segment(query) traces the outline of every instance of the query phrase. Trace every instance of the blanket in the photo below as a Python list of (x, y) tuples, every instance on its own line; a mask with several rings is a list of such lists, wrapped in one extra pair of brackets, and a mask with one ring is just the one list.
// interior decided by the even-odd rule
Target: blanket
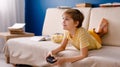
[[(61, 45), (56, 43), (55, 43), (51, 41), (37, 41), (30, 38), (32, 37), (21, 37), (23, 38), (19, 38), (9, 39), (6, 43), (4, 48), (4, 52), (5, 54), (6, 60), (8, 63), (19, 64), (25, 64), (35, 66), (44, 67), (46, 66), (50, 67), (50, 66), (46, 61), (46, 56), (48, 52), (58, 47), (59, 46)], [(89, 51), (89, 53), (88, 57), (79, 61), (72, 63), (67, 63), (62, 66), (63, 67), (80, 67), (78, 66), (83, 67), (120, 67), (120, 52), (119, 54), (120, 49), (119, 49), (120, 47), (110, 46), (103, 46), (101, 49), (97, 50), (93, 50)], [(76, 49), (72, 46), (67, 46), (66, 50), (59, 53), (58, 56), (70, 57), (72, 56), (79, 55), (80, 53), (80, 51)]]

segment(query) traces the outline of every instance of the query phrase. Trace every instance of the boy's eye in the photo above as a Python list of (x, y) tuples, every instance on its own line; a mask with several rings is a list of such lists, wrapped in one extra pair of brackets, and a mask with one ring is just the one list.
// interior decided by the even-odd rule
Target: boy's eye
[(68, 18), (64, 18), (64, 20), (70, 20)]
[(67, 17), (65, 20), (69, 20)]

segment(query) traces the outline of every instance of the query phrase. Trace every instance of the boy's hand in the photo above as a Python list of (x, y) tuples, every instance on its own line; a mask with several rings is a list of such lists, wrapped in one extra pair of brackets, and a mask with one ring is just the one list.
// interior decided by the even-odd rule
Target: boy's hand
[(66, 62), (66, 58), (62, 57), (57, 57), (57, 61), (54, 63), (52, 64), (55, 65), (61, 65)]
[(52, 52), (50, 52), (52, 51), (48, 52), (46, 59), (48, 56), (52, 56)]
[(47, 62), (51, 63), (55, 63), (57, 60), (54, 55), (53, 55), (51, 51), (50, 51), (47, 56), (46, 59)]
[(58, 60), (53, 56), (49, 55), (46, 59), (47, 62), (52, 64), (56, 62)]

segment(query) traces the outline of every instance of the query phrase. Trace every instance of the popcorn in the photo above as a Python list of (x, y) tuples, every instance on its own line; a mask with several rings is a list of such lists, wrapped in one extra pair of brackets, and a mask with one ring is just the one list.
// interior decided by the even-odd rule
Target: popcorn
[(63, 34), (61, 33), (54, 33), (56, 34), (52, 35), (51, 40), (56, 43), (61, 43), (63, 39)]

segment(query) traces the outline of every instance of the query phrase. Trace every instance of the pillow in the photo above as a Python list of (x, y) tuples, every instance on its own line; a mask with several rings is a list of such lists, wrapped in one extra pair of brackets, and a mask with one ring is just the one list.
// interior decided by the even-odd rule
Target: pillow
[[(62, 27), (63, 18), (62, 20), (62, 15), (66, 10), (67, 9), (62, 9), (52, 8), (48, 8), (46, 12), (45, 20), (44, 23), (42, 33), (42, 35), (50, 35), (50, 36), (54, 34), (55, 33), (64, 33), (63, 26)], [(89, 19), (90, 11), (91, 8), (74, 8), (80, 10), (84, 15), (85, 18), (84, 19), (82, 27), (85, 27), (83, 28), (88, 29), (88, 26), (89, 22), (88, 24)]]
[(109, 23), (108, 30), (108, 34), (103, 37), (102, 40), (103, 41), (103, 45), (107, 45), (112, 46), (110, 45), (115, 46), (120, 46), (120, 25), (119, 27), (120, 23), (120, 18), (119, 20), (120, 16), (120, 12), (119, 14), (120, 11), (120, 7), (110, 7), (108, 8), (92, 8), (90, 18), (89, 29), (97, 28), (95, 29), (97, 29), (99, 25), (101, 20), (103, 17), (107, 19)]

